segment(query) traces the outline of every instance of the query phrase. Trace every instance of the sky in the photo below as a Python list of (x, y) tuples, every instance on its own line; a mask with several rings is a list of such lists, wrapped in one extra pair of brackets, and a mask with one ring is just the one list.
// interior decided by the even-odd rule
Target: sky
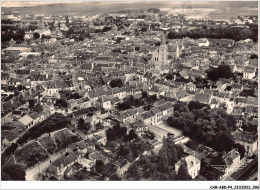
[[(2, 1), (1, 6), (2, 7), (11, 7), (36, 6), (51, 4), (67, 4), (72, 3), (76, 4), (83, 3), (97, 3), (99, 2), (79, 1), (75, 0), (65, 1), (47, 1), (41, 0), (43, 1)], [(196, 4), (196, 5), (200, 4), (215, 5), (213, 4), (223, 3), (223, 1), (218, 1), (220, 2), (212, 1), (163, 1), (165, 2), (160, 1), (161, 3), (170, 4), (174, 5), (181, 4), (189, 2), (189, 4)], [(120, 3), (135, 3), (138, 1), (109, 1), (109, 3), (115, 3), (113, 4)], [(249, 5), (251, 4), (255, 4), (257, 7), (257, 1), (253, 2), (247, 1), (246, 5), (247, 4)], [(235, 4), (244, 4), (245, 2), (246, 1), (242, 2), (234, 1)], [(146, 1), (146, 3), (153, 4), (153, 1)], [(100, 2), (98, 3), (102, 3), (102, 1), (101, 0), (97, 0)], [(145, 3), (143, 0), (142, 3)], [(224, 2), (228, 2), (226, 1), (224, 1)], [(155, 0), (154, 3), (156, 2)]]

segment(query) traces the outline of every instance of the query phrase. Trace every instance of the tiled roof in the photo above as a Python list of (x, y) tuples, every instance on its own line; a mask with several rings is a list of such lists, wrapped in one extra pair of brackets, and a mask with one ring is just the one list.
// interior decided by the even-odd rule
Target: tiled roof
[(27, 115), (24, 116), (17, 121), (21, 122), (24, 126), (26, 126), (30, 123), (33, 122), (33, 119)]
[(232, 135), (235, 140), (245, 142), (251, 144), (257, 141), (257, 140), (256, 136), (250, 133), (246, 132), (238, 131), (234, 131)]
[(234, 149), (232, 150), (226, 155), (224, 159), (225, 159), (226, 165), (228, 166), (232, 165), (235, 159), (240, 156), (239, 153), (240, 152), (238, 152)]
[(6, 137), (6, 139), (10, 142), (11, 142), (18, 137), (14, 132), (10, 132)]
[(245, 67), (244, 72), (247, 73), (252, 73), (250, 74), (255, 73), (254, 69), (250, 67)]

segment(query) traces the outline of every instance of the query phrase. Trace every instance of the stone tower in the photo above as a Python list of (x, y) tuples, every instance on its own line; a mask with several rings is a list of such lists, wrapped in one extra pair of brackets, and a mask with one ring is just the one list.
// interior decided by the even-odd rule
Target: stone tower
[(161, 72), (166, 71), (164, 70), (168, 69), (168, 62), (167, 64), (168, 56), (168, 49), (165, 38), (165, 34), (163, 32), (162, 37), (162, 38), (160, 46), (158, 49), (156, 49), (153, 55), (152, 59), (154, 63), (155, 70)]

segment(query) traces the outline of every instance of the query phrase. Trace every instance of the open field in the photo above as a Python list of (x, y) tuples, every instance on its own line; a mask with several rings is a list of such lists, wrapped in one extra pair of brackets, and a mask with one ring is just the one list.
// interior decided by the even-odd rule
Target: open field
[[(182, 8), (191, 8), (196, 9), (200, 8), (205, 9), (216, 9), (210, 12), (209, 16), (223, 16), (246, 15), (257, 15), (257, 2), (242, 2), (238, 3), (228, 2), (195, 2), (184, 3), (180, 1), (170, 2), (171, 1), (159, 2), (154, 1), (152, 2), (139, 2), (135, 1), (119, 2), (108, 1), (106, 2), (85, 2), (63, 3), (47, 4), (47, 2), (44, 4), (41, 2), (37, 4), (37, 8), (26, 2), (14, 5), (10, 4), (10, 3), (2, 5), (2, 12), (15, 11), (24, 14), (36, 14), (57, 15), (81, 16), (85, 15), (92, 16), (98, 14), (104, 13), (108, 14), (117, 12), (118, 10), (129, 9), (146, 9), (155, 7), (158, 8), (171, 8), (175, 9)], [(18, 6), (16, 7), (10, 7), (12, 6)]]

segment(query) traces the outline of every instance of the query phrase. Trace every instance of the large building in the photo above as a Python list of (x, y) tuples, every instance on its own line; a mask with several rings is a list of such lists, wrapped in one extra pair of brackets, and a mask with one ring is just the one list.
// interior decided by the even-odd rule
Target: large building
[(162, 40), (159, 48), (156, 49), (152, 57), (152, 62), (153, 60), (155, 70), (161, 73), (168, 69), (168, 49), (165, 38), (165, 34), (163, 32), (162, 39)]
[(165, 34), (163, 32), (160, 47), (155, 50), (152, 57), (152, 62), (154, 65), (155, 71), (156, 71), (162, 74), (163, 73), (168, 73), (172, 67), (172, 60), (179, 59), (182, 51), (179, 46), (179, 44), (166, 44)]

